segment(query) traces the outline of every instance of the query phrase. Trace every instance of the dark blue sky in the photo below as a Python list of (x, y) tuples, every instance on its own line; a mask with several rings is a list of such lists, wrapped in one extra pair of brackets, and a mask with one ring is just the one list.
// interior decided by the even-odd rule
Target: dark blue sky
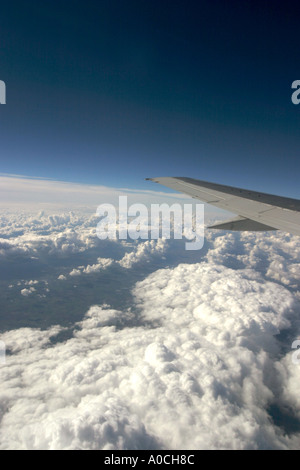
[(300, 78), (300, 11), (295, 2), (246, 1), (106, 0), (12, 1), (0, 5), (0, 79), (7, 83), (7, 105), (0, 105), (0, 172), (114, 186), (153, 189), (143, 178), (158, 176), (188, 176), (291, 196), (300, 197), (299, 181), (300, 167), (300, 107), (291, 103), (291, 83)]

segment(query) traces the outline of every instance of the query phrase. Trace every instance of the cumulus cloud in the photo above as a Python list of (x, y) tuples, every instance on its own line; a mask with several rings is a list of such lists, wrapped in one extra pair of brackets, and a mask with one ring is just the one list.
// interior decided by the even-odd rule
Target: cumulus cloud
[(167, 244), (167, 240), (163, 239), (156, 240), (148, 240), (142, 243), (138, 243), (133, 251), (125, 254), (123, 258), (118, 262), (121, 267), (129, 269), (135, 264), (142, 261), (147, 261), (151, 255), (156, 254), (162, 254), (166, 250)]
[(288, 433), (274, 424), (268, 410), (273, 405), (281, 407), (289, 406), (297, 416), (300, 412), (297, 386), (299, 382), (300, 368), (291, 363), (289, 353), (282, 358), (275, 335), (288, 328), (296, 315), (298, 306), (296, 298), (286, 287), (270, 280), (266, 282), (262, 275), (250, 269), (234, 269), (210, 263), (181, 264), (175, 268), (158, 270), (137, 284), (133, 291), (135, 308), (124, 310), (113, 309), (107, 305), (91, 307), (81, 322), (77, 323), (71, 339), (57, 343), (54, 338), (63, 328), (53, 327), (48, 330), (20, 329), (4, 333), (1, 337), (10, 352), (6, 364), (0, 367), (1, 384), (0, 399), (1, 426), (0, 435), (0, 448), (45, 449), (148, 449), (154, 448), (177, 449), (279, 449), (298, 448), (300, 431)]
[[(131, 242), (97, 240), (96, 229), (98, 219), (94, 214), (74, 211), (65, 212), (5, 213), (0, 223), (0, 255), (2, 261), (19, 260), (67, 260), (65, 268), (63, 263), (50, 265), (49, 274), (62, 292), (64, 285), (57, 282), (75, 276), (78, 287), (83, 276), (104, 272), (113, 287), (116, 280), (111, 273), (118, 269), (118, 280), (140, 271), (150, 272), (167, 254), (171, 265), (176, 267), (156, 271), (136, 284), (132, 292), (133, 302), (130, 309), (115, 309), (107, 305), (91, 306), (82, 321), (75, 324), (72, 338), (63, 341), (65, 329), (58, 325), (46, 330), (23, 328), (2, 333), (0, 338), (7, 346), (6, 364), (0, 366), (0, 447), (32, 449), (133, 449), (137, 448), (194, 449), (284, 449), (299, 448), (300, 410), (298, 387), (300, 376), (300, 366), (293, 363), (289, 344), (281, 338), (300, 335), (299, 314), (300, 284), (300, 238), (281, 233), (238, 233), (207, 231), (204, 249), (190, 254), (172, 240), (151, 240)], [(18, 278), (6, 283), (26, 306), (49, 291), (50, 284), (32, 272), (25, 281)], [(72, 318), (72, 305), (77, 299), (75, 292), (64, 315)], [(285, 418), (278, 421), (278, 412)], [(189, 264), (179, 263), (184, 258)]]
[[(97, 273), (104, 270), (110, 266), (114, 263), (114, 260), (109, 258), (98, 258), (96, 263), (92, 265), (83, 266), (79, 266), (76, 270), (75, 268), (68, 274), (71, 276), (78, 276), (82, 274), (86, 274)], [(64, 276), (59, 276), (59, 280), (66, 279), (66, 277)]]
[[(119, 266), (126, 269), (131, 269), (135, 264), (147, 262), (149, 263), (152, 258), (156, 256), (161, 256), (168, 248), (168, 241), (164, 239), (154, 240), (140, 241), (136, 243), (127, 244), (131, 249), (131, 251), (125, 253), (123, 257), (118, 261), (111, 258), (98, 258), (96, 263), (92, 265), (82, 266), (73, 269), (69, 274), (70, 277), (79, 276), (82, 274), (91, 274), (103, 271), (112, 265)], [(67, 278), (59, 276), (60, 281)]]
[(96, 263), (92, 265), (87, 265), (87, 266), (83, 268), (83, 273), (88, 274), (98, 272), (103, 270), (110, 266), (114, 261), (113, 259), (107, 258), (98, 258)]
[(225, 264), (234, 267), (249, 267), (255, 270), (262, 272), (266, 277), (279, 282), (293, 289), (300, 290), (300, 237), (290, 235), (279, 231), (266, 233), (262, 232), (230, 232), (206, 231), (206, 240), (208, 247), (208, 251), (206, 258), (208, 262), (213, 263)]
[(32, 293), (36, 291), (36, 289), (32, 287), (28, 288), (25, 288), (21, 290), (21, 295), (25, 297), (27, 297), (32, 294)]
[(79, 276), (81, 274), (81, 270), (79, 269), (73, 269), (70, 273), (69, 275), (73, 277), (75, 276)]
[(37, 217), (36, 214), (26, 214), (15, 212), (6, 214), (6, 221), (0, 228), (0, 257), (6, 257), (20, 255), (29, 257), (47, 254), (51, 255), (55, 254), (68, 255), (83, 252), (97, 245), (97, 239), (95, 229), (97, 218), (89, 214), (75, 213), (71, 212), (67, 214), (57, 215), (47, 215), (42, 212)]
[[(108, 243), (122, 247), (132, 248), (132, 253), (127, 253), (120, 265), (124, 267), (130, 267), (141, 259), (146, 259), (152, 253), (161, 249), (165, 244), (166, 240), (137, 240), (126, 244), (115, 240), (99, 240), (96, 231), (97, 224), (100, 220), (98, 216), (87, 213), (72, 211), (68, 213), (57, 214), (33, 213), (22, 213), (14, 212), (6, 214), (5, 221), (0, 226), (0, 257), (7, 258), (21, 255), (32, 258), (46, 255), (67, 256), (83, 253)], [(98, 257), (93, 265), (85, 266), (86, 273), (100, 270), (108, 265), (107, 257)], [(127, 226), (130, 227), (130, 221)]]

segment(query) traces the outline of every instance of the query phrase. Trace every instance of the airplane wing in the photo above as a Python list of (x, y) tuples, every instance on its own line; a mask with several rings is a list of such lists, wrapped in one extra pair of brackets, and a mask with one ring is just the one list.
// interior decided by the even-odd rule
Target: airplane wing
[(147, 179), (186, 194), (194, 198), (234, 213), (239, 216), (228, 221), (210, 226), (209, 228), (229, 230), (248, 231), (258, 231), (281, 230), (300, 236), (300, 200), (267, 194), (199, 180), (185, 177), (160, 177), (158, 178), (147, 178)]

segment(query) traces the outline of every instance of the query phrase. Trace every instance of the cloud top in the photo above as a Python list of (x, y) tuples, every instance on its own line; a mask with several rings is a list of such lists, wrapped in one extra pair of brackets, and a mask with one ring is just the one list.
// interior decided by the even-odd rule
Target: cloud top
[[(46, 449), (261, 449), (279, 449), (297, 448), (300, 433), (287, 434), (280, 428), (275, 426), (268, 411), (270, 404), (288, 406), (300, 415), (298, 395), (287, 393), (287, 383), (295, 384), (300, 377), (300, 368), (284, 367), (290, 356), (280, 359), (279, 347), (274, 335), (288, 327), (296, 312), (295, 297), (284, 287), (272, 282), (265, 282), (261, 275), (250, 270), (233, 270), (225, 266), (202, 264), (182, 264), (172, 269), (162, 269), (152, 274), (134, 287), (135, 310), (115, 310), (106, 305), (91, 307), (82, 321), (77, 324), (71, 339), (63, 342), (55, 342), (55, 337), (63, 329), (57, 326), (45, 331), (31, 329), (14, 330), (1, 335), (10, 353), (6, 365), (0, 368), (1, 384), (0, 401), (1, 419), (0, 438), (1, 448)], [(134, 326), (134, 320), (138, 314), (140, 326)]]

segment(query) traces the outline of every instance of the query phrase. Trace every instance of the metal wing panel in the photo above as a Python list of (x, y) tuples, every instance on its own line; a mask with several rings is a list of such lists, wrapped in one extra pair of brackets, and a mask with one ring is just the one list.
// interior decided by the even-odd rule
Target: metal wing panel
[(300, 235), (300, 214), (299, 212), (281, 208), (276, 208), (276, 207), (264, 213), (258, 215), (259, 219), (255, 218), (254, 220), (255, 215), (252, 216), (253, 220), (261, 221), (262, 222), (273, 226), (278, 229), (297, 235)]
[(239, 216), (231, 220), (214, 224), (207, 227), (210, 229), (215, 229), (235, 231), (267, 231), (274, 230), (274, 227), (268, 226), (244, 217)]
[(207, 203), (237, 214), (241, 216), (254, 221), (271, 229), (278, 229), (289, 232), (293, 234), (300, 235), (300, 201), (295, 199), (255, 192), (223, 185), (182, 177), (162, 177), (158, 178), (150, 178), (150, 180), (161, 184)]

